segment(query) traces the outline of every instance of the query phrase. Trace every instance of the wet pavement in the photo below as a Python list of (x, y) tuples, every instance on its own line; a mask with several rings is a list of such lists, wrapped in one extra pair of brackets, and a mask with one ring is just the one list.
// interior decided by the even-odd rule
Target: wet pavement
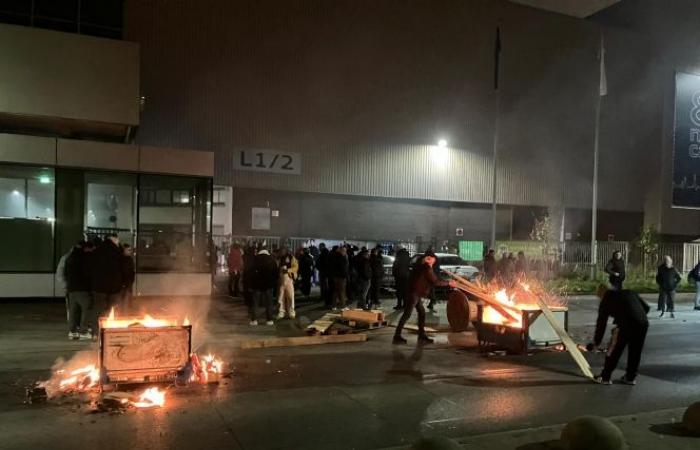
[[(306, 347), (241, 350), (237, 348), (241, 340), (275, 335), (288, 336), (299, 332), (308, 322), (322, 313), (312, 304), (300, 306), (297, 321), (284, 320), (273, 327), (248, 327), (241, 303), (227, 298), (185, 301), (176, 308), (189, 310), (195, 329), (195, 345), (204, 350), (214, 350), (228, 363), (232, 374), (219, 385), (168, 389), (167, 405), (162, 409), (129, 410), (122, 414), (90, 413), (89, 402), (77, 397), (35, 405), (23, 405), (25, 384), (49, 377), (51, 365), (60, 357), (68, 359), (81, 350), (94, 351), (96, 344), (66, 340), (64, 305), (39, 303), (0, 303), (0, 316), (6, 324), (0, 332), (0, 449), (70, 448), (135, 449), (223, 448), (232, 449), (363, 449), (406, 446), (420, 436), (442, 435), (461, 438), (482, 434), (559, 424), (585, 414), (617, 416), (686, 406), (700, 399), (700, 352), (696, 345), (700, 331), (700, 313), (692, 312), (687, 298), (681, 297), (676, 320), (652, 318), (638, 386), (597, 386), (582, 378), (567, 352), (543, 352), (528, 356), (483, 356), (475, 348), (459, 349), (447, 343), (447, 333), (440, 333), (434, 346), (416, 347), (415, 336), (407, 333), (408, 346), (391, 346), (392, 327), (371, 331), (367, 342)], [(587, 343), (593, 331), (597, 301), (587, 298), (570, 300), (570, 328), (577, 342)], [(444, 324), (444, 305), (440, 305), (431, 320), (434, 325)], [(603, 354), (587, 354), (596, 371), (602, 364)], [(391, 312), (390, 320), (397, 320), (398, 313)]]

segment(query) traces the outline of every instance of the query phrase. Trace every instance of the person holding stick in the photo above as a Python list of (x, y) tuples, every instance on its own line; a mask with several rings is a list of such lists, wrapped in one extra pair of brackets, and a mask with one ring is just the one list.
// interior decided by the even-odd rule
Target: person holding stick
[(405, 301), (403, 314), (398, 323), (393, 340), (393, 344), (404, 344), (408, 342), (401, 335), (404, 325), (410, 317), (414, 308), (415, 308), (418, 314), (418, 344), (429, 344), (434, 342), (429, 338), (425, 332), (425, 317), (426, 313), (421, 299), (428, 297), (432, 288), (439, 286), (445, 286), (456, 287), (455, 281), (445, 281), (438, 279), (434, 272), (433, 267), (437, 259), (433, 252), (429, 251), (424, 254), (421, 263), (417, 265), (411, 272), (409, 279), (409, 286), (408, 295)]

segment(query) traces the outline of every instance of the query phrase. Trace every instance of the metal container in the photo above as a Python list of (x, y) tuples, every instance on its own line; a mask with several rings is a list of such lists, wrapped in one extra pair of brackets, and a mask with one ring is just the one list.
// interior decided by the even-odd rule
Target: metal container
[(147, 327), (139, 326), (133, 326), (126, 328), (101, 328), (99, 344), (99, 364), (101, 368), (101, 384), (124, 384), (174, 381), (179, 371), (188, 364), (191, 352), (191, 325), (178, 326)]
[[(563, 344), (561, 339), (543, 314), (540, 309), (522, 310), (522, 328), (483, 322), (484, 305), (478, 303), (477, 316), (473, 323), (477, 331), (477, 338), (481, 349), (505, 350), (511, 353), (522, 354), (535, 350), (554, 347)], [(558, 322), (568, 331), (568, 307), (550, 307)]]

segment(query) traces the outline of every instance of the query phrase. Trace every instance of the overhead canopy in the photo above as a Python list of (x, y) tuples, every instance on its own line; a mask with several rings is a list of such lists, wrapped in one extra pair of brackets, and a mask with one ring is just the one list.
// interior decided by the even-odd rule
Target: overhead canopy
[(510, 1), (540, 9), (563, 14), (580, 18), (585, 18), (614, 4), (621, 0), (510, 0)]

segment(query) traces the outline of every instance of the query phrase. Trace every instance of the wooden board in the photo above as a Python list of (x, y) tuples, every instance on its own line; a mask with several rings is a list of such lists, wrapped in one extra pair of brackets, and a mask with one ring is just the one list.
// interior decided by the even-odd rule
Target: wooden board
[(384, 315), (383, 311), (379, 310), (375, 310), (367, 311), (360, 309), (351, 309), (353, 310), (342, 311), (341, 316), (342, 318), (355, 320), (367, 322), (380, 322), (384, 320)]
[(374, 329), (383, 327), (388, 325), (386, 320), (373, 322), (366, 321), (341, 317), (336, 320), (337, 321), (350, 327), (357, 329)]
[(317, 336), (305, 336), (281, 338), (274, 338), (243, 341), (240, 345), (240, 349), (247, 349), (300, 346), (325, 344), (359, 342), (365, 342), (367, 339), (367, 334), (358, 334), (321, 335)]
[(537, 301), (544, 315), (550, 323), (552, 327), (562, 340), (566, 348), (585, 376), (589, 378), (593, 378), (593, 374), (590, 366), (588, 362), (582, 354), (577, 346), (568, 334), (556, 319), (548, 305), (538, 297)]

